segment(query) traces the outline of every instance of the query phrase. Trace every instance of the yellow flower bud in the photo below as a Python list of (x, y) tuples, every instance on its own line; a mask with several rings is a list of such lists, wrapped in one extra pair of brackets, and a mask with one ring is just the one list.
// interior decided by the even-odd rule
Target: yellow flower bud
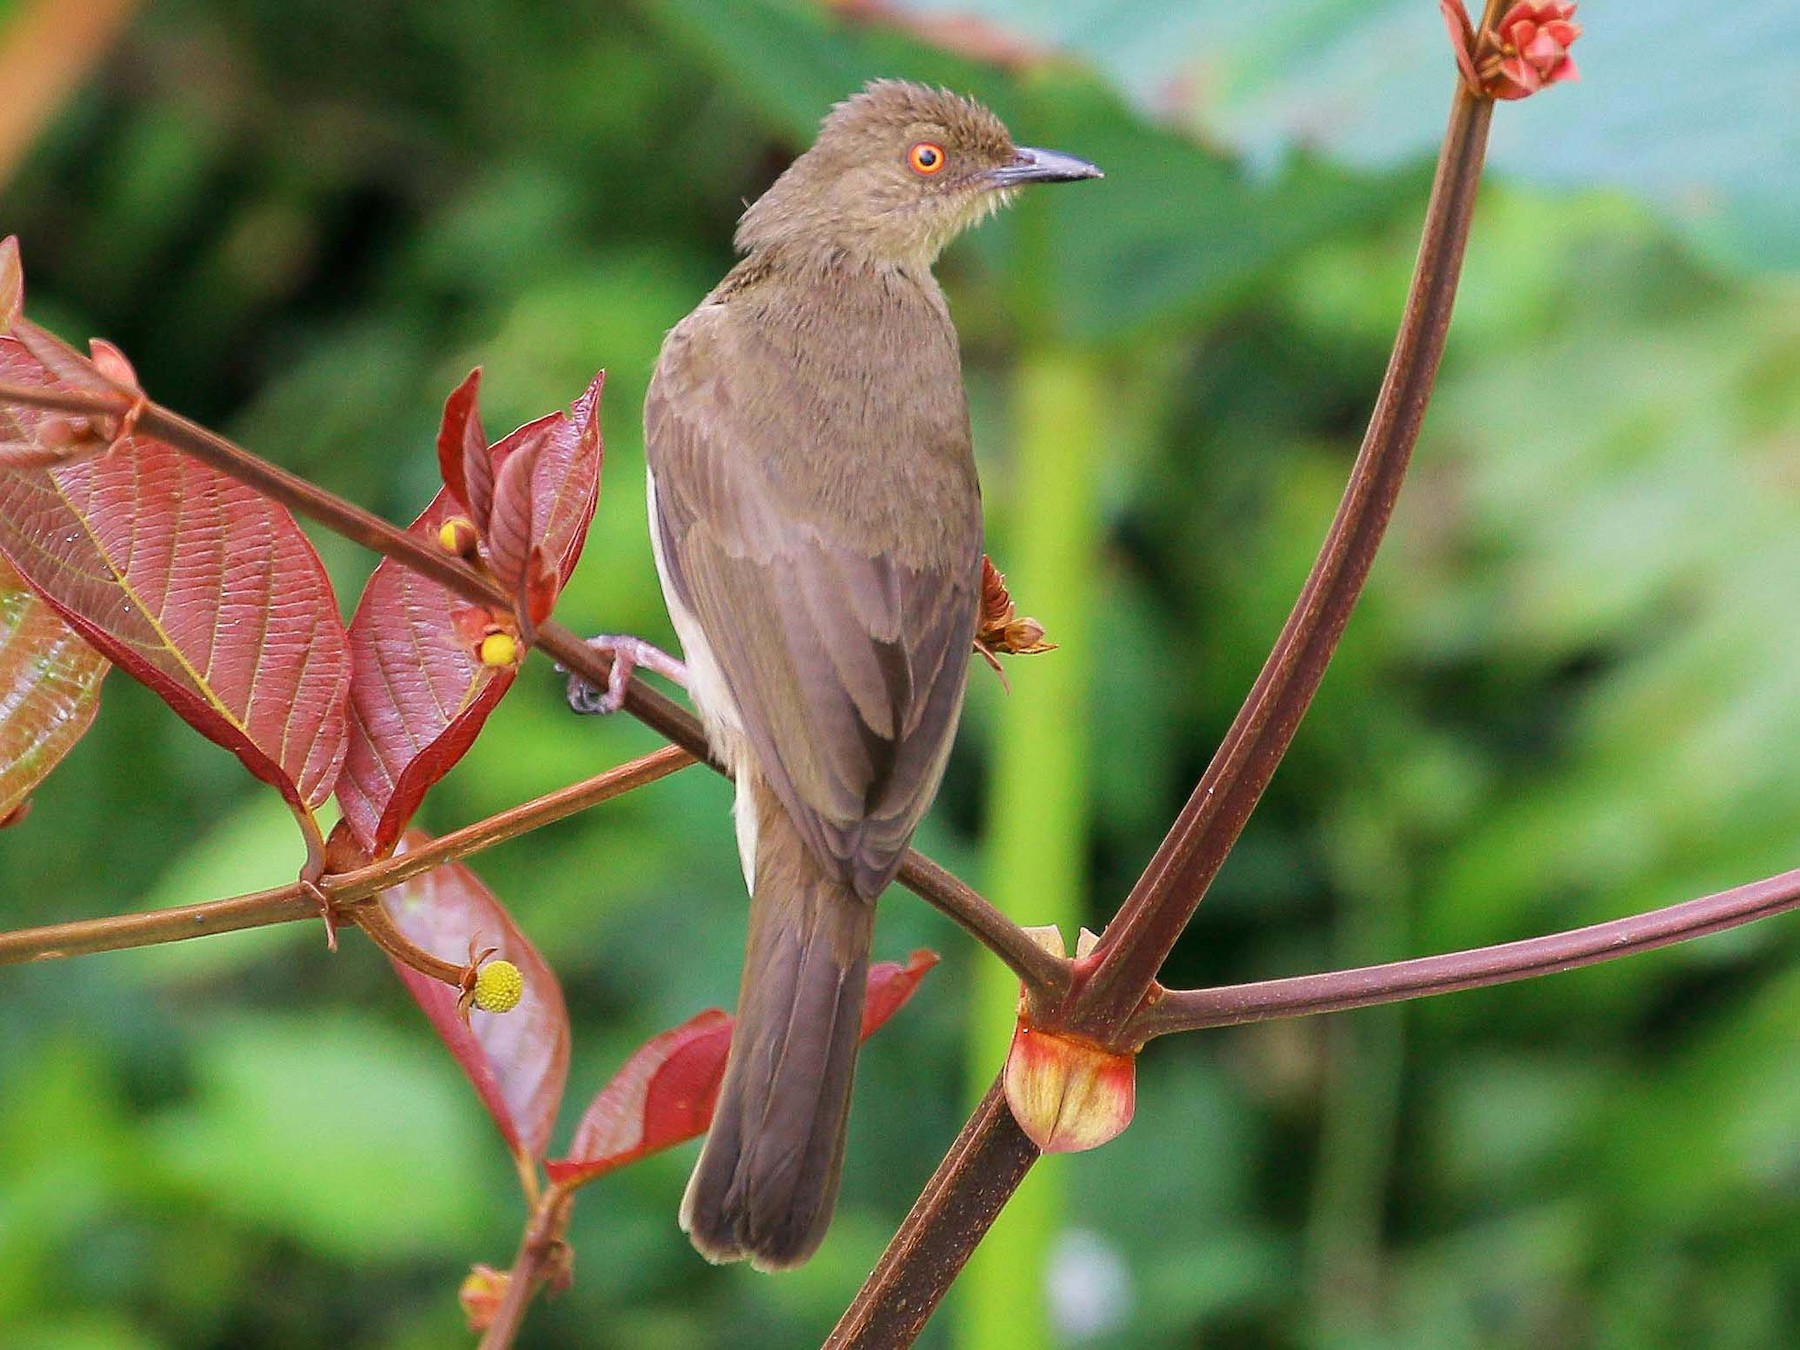
[(478, 534), (474, 523), (466, 517), (458, 515), (447, 518), (439, 528), (437, 539), (439, 544), (445, 551), (467, 559), (474, 558), (478, 544)]
[(483, 666), (494, 668), (507, 667), (516, 663), (519, 656), (519, 645), (517, 639), (505, 632), (494, 632), (484, 637), (478, 646), (478, 658)]
[(482, 967), (476, 979), (473, 996), (474, 1007), (488, 1013), (506, 1013), (519, 1005), (524, 989), (523, 976), (518, 967), (510, 961), (495, 960)]

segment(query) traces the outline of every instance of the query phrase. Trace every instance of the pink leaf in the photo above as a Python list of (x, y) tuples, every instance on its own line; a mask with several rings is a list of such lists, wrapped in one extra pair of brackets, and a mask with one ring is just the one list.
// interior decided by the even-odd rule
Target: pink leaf
[(480, 531), (484, 530), (491, 505), (493, 482), (489, 448), (479, 415), (477, 403), (481, 370), (477, 367), (447, 399), (438, 439), (438, 454), (441, 474), (446, 485)]
[[(400, 836), (423, 796), (465, 753), (516, 676), (516, 667), (484, 667), (454, 617), (465, 603), (441, 585), (389, 559), (373, 573), (348, 630), (353, 667), (349, 745), (336, 793), (345, 818), (361, 847), (372, 857), (383, 856)], [(410, 527), (410, 532), (433, 541), (443, 521), (459, 512), (461, 505), (447, 488)]]
[[(329, 794), (345, 752), (350, 662), (345, 632), (320, 559), (287, 512), (243, 485), (149, 437), (130, 435), (102, 456), (49, 468), (0, 470), (0, 550), (29, 585), (86, 641), (148, 686), (196, 729), (231, 751), (257, 776), (277, 787), (298, 812), (315, 807)], [(0, 341), (0, 381), (118, 395), (121, 415), (137, 389), (128, 361), (110, 344), (98, 343), (91, 363), (21, 318)], [(68, 420), (27, 408), (0, 413), (0, 435), (38, 439)], [(0, 253), (0, 292), (18, 293), (16, 253)]]
[[(557, 413), (524, 425), (492, 448), (497, 478), (504, 474), (509, 459), (529, 445), (533, 453), (529, 478), (516, 478), (515, 491), (529, 481), (530, 491), (528, 544), (516, 552), (521, 575), (531, 548), (541, 548), (554, 560), (560, 580), (565, 585), (578, 560), (597, 501), (603, 453), (598, 416), (605, 374), (600, 372), (568, 413)], [(501, 511), (496, 487), (495, 515)], [(496, 575), (507, 576), (496, 564)]]
[(0, 560), (0, 821), (10, 817), (90, 727), (98, 706), (100, 685), (110, 664), (70, 629), (47, 603), (30, 590), (4, 560)]
[(532, 434), (520, 438), (498, 469), (495, 480), (493, 508), (484, 534), (489, 565), (497, 579), (513, 594), (520, 595), (535, 535), (533, 474), (561, 414), (531, 424)]
[[(561, 1099), (568, 1069), (569, 1025), (562, 993), (553, 973), (490, 891), (461, 863), (449, 863), (382, 894), (379, 902), (396, 927), (415, 944), (443, 960), (461, 965), (490, 947), (517, 966), (525, 979), (521, 1003), (506, 1013), (471, 1012), (466, 1025), (457, 1011), (458, 991), (394, 961), (395, 968), (471, 1082), (511, 1148), (526, 1158), (538, 1158), (545, 1148)], [(428, 837), (415, 830), (407, 834), (407, 846), (418, 848)]]
[[(555, 1183), (580, 1184), (703, 1133), (710, 1123), (730, 1044), (732, 1016), (713, 1008), (656, 1037), (637, 1050), (588, 1107), (576, 1129), (569, 1157), (546, 1163), (546, 1172)], [(891, 962), (875, 963), (869, 971), (862, 1030), (864, 1040), (900, 1010), (938, 958), (933, 952), (916, 950), (904, 967)]]

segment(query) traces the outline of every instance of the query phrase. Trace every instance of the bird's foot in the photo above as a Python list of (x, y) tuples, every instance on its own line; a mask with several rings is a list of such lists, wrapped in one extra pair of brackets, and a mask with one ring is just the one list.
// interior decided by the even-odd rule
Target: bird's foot
[(600, 690), (579, 675), (571, 675), (568, 685), (568, 702), (575, 711), (582, 714), (610, 714), (622, 708), (632, 671), (639, 667), (653, 671), (686, 689), (688, 681), (686, 666), (680, 661), (640, 638), (627, 635), (599, 635), (588, 640), (586, 645), (598, 653), (609, 656), (612, 662), (605, 690)]

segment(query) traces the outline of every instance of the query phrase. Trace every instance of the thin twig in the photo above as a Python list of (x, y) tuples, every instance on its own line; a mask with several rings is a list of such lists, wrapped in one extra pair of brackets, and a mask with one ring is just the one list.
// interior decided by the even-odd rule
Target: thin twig
[(479, 1343), (478, 1350), (511, 1350), (529, 1305), (542, 1285), (554, 1277), (565, 1254), (563, 1237), (573, 1193), (553, 1184), (535, 1207), (523, 1233), (502, 1300)]
[(979, 938), (1016, 973), (1035, 998), (1060, 999), (1068, 990), (1073, 963), (1036, 944), (1023, 929), (978, 893), (932, 860), (914, 851), (908, 852), (896, 879)]
[[(157, 404), (149, 403), (141, 410), (136, 429), (194, 457), (302, 515), (383, 556), (400, 562), (473, 603), (510, 609), (513, 599), (493, 580), (442, 549), (319, 486), (255, 456), (224, 437)], [(1068, 985), (1067, 964), (1036, 947), (1022, 929), (945, 869), (910, 849), (898, 878), (902, 884), (960, 924), (1004, 961), (1036, 996), (1059, 996)], [(698, 719), (634, 675), (627, 688), (624, 710), (722, 775), (727, 770), (712, 757)], [(563, 666), (599, 688), (605, 688), (612, 661), (559, 623), (539, 624), (535, 644)], [(119, 397), (26, 386), (0, 385), (0, 402), (105, 416), (119, 410)]]
[(1155, 993), (1133, 1020), (1129, 1031), (1139, 1040), (1184, 1031), (1353, 1009), (1517, 981), (1604, 962), (1704, 936), (1800, 908), (1800, 869), (1760, 881), (1621, 919), (1509, 943), (1353, 969), (1200, 990)]
[(222, 932), (237, 931), (319, 917), (318, 907), (297, 882), (277, 888), (225, 899), (160, 909), (149, 913), (117, 915), (0, 933), (0, 966), (54, 960), (178, 941)]
[[(472, 854), (648, 784), (693, 762), (678, 746), (665, 748), (438, 838), (416, 850), (322, 879), (319, 885), (333, 905), (354, 922), (354, 907), (443, 863)], [(0, 933), (0, 965), (58, 959), (169, 942), (319, 917), (317, 902), (298, 882), (265, 891), (203, 903)]]

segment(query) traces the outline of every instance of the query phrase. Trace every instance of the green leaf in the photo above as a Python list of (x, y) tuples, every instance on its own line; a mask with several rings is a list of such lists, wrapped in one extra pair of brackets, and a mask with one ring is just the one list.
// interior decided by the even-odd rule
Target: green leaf
[[(1749, 0), (1716, 17), (1677, 0), (1584, 0), (1576, 16), (1586, 30), (1573, 49), (1582, 81), (1496, 110), (1490, 163), (1499, 171), (1535, 183), (1625, 188), (1655, 203), (1707, 251), (1741, 266), (1800, 269), (1800, 138), (1793, 94), (1800, 75), (1800, 10), (1786, 0)], [(1378, 166), (1427, 157), (1439, 139), (1453, 84), (1452, 58), (1437, 7), (1422, 0), (1292, 0), (1272, 6), (1167, 6), (1128, 2), (1096, 10), (1049, 0), (956, 0), (954, 7), (1028, 38), (1091, 59), (1140, 109), (1187, 120), (1210, 136), (1267, 164), (1297, 145), (1323, 151), (1344, 164)], [(897, 0), (898, 9), (922, 14), (946, 9), (945, 0)]]
[(892, 74), (950, 86), (989, 102), (1007, 121), (1019, 142), (1061, 149), (1096, 161), (1108, 175), (1105, 181), (1028, 192), (1008, 223), (979, 231), (974, 249), (1004, 278), (1033, 325), (1081, 342), (1115, 341), (1229, 304), (1299, 250), (1336, 229), (1388, 208), (1391, 190), (1300, 159), (1267, 180), (1254, 180), (1229, 158), (1133, 112), (1112, 90), (1076, 69), (1054, 66), (1019, 81), (942, 51), (892, 26), (853, 25), (786, 0), (661, 0), (654, 11), (780, 127), (798, 149), (809, 143), (822, 116), (871, 77)]

